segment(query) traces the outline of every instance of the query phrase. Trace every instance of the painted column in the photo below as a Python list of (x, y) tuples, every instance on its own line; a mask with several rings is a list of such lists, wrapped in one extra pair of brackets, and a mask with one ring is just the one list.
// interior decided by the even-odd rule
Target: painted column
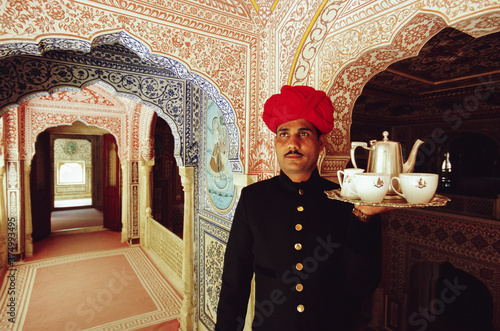
[(129, 244), (140, 244), (140, 207), (139, 182), (140, 175), (139, 174), (139, 161), (129, 161), (129, 182), (128, 186), (129, 190), (129, 199), (127, 203), (128, 210), (129, 216)]
[(8, 244), (7, 240), (8, 240), (7, 234), (8, 230), (7, 223), (7, 207), (5, 198), (6, 188), (5, 174), (6, 170), (5, 155), (5, 148), (4, 121), (0, 119), (0, 271), (3, 275), (3, 272), (8, 265)]
[(257, 180), (258, 180), (256, 175), (252, 175), (240, 174), (234, 173), (233, 176), (233, 182), (237, 190), (237, 193), (239, 197), (242, 189), (247, 186), (253, 183), (257, 182)]
[(123, 188), (121, 193), (122, 197), (122, 242), (127, 241), (131, 244), (138, 244), (140, 240), (140, 229), (139, 227), (140, 215), (139, 211), (140, 207), (139, 203), (141, 199), (139, 198), (140, 194), (139, 189), (139, 161), (122, 160), (121, 163)]
[(140, 229), (139, 231), (141, 244), (147, 247), (148, 240), (147, 236), (146, 225), (148, 221), (148, 217), (151, 217), (151, 211), (150, 211), (148, 215), (147, 208), (152, 209), (151, 197), (152, 197), (151, 191), (152, 192), (151, 177), (154, 161), (141, 161), (140, 164), (140, 179), (139, 183), (140, 189), (140, 196), (141, 198), (139, 202), (140, 218)]
[(25, 256), (29, 257), (33, 256), (33, 241), (32, 234), (33, 230), (32, 223), (31, 193), (30, 188), (30, 181), (31, 161), (24, 160), (23, 174), (24, 178), (23, 180), (24, 202), (24, 248)]
[(124, 160), (120, 162), (121, 168), (121, 178), (122, 182), (121, 199), (121, 218), (122, 222), (121, 241), (122, 242), (128, 241), (129, 235), (129, 219), (128, 215), (129, 195), (129, 189), (128, 191), (129, 184), (128, 177), (129, 179), (128, 172), (128, 161)]
[(7, 196), (6, 203), (7, 207), (8, 237), (8, 246), (9, 260), (11, 255), (14, 256), (22, 253), (22, 244), (23, 239), (21, 226), (23, 222), (22, 212), (21, 179), (20, 172), (21, 174), (21, 168), (20, 161), (16, 160), (7, 161)]
[(194, 229), (194, 167), (181, 167), (179, 169), (179, 173), (184, 191), (184, 217), (183, 240), (184, 244), (183, 259), (183, 271), (182, 275), (183, 287), (183, 303), (180, 316), (180, 330), (186, 331), (190, 331), (194, 329), (194, 255), (193, 247), (194, 239), (193, 231)]
[(0, 157), (0, 217), (0, 272), (4, 272), (4, 268), (8, 266), (8, 257), (7, 228), (7, 217), (6, 204), (4, 194), (6, 190), (5, 175), (5, 163), (1, 154)]

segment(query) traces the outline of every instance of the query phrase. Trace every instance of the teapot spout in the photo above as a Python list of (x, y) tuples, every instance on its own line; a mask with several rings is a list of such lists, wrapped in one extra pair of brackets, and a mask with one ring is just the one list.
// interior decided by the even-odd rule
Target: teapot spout
[(418, 139), (417, 140), (414, 144), (406, 162), (403, 165), (403, 173), (409, 173), (413, 171), (415, 164), (417, 154), (419, 147), (423, 144), (423, 140)]

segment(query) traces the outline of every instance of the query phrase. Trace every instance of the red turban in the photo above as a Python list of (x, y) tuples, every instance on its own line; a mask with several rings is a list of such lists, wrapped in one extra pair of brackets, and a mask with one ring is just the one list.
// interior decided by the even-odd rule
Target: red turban
[(286, 85), (281, 88), (281, 93), (271, 96), (266, 102), (264, 106), (263, 120), (271, 131), (275, 133), (278, 126), (287, 122), (299, 119), (304, 119), (310, 122), (323, 134), (329, 133), (333, 127), (333, 115), (334, 109), (331, 100), (327, 97), (325, 92), (316, 90), (314, 88), (306, 86), (292, 86)]

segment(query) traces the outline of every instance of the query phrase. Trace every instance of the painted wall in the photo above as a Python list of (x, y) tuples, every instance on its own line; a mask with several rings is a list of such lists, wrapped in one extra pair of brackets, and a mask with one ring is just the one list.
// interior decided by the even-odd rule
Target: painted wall
[[(500, 6), (499, 2), (467, 1), (446, 2), (429, 0), (413, 1), (382, 0), (350, 1), (294, 0), (269, 2), (264, 0), (246, 1), (237, 4), (215, 1), (168, 1), (139, 4), (133, 1), (89, 0), (76, 2), (68, 0), (46, 3), (41, 0), (33, 0), (22, 3), (5, 2), (0, 10), (4, 32), (0, 39), (0, 57), (6, 59), (13, 55), (29, 54), (35, 57), (53, 50), (75, 49), (89, 51), (93, 46), (121, 43), (152, 65), (169, 69), (180, 82), (191, 86), (186, 95), (191, 99), (190, 125), (178, 130), (174, 118), (179, 118), (154, 109), (173, 129), (179, 149), (192, 154), (179, 153), (178, 165), (195, 167), (193, 224), (195, 324), (202, 328), (213, 328), (224, 251), (240, 186), (272, 176), (278, 172), (272, 144), (272, 135), (261, 120), (263, 102), (284, 84), (306, 84), (325, 90), (334, 103), (336, 124), (328, 139), (327, 155), (321, 170), (329, 178), (347, 162), (352, 108), (364, 85), (371, 77), (399, 59), (415, 55), (427, 40), (445, 26), (451, 26), (474, 36), (479, 36), (498, 31), (500, 26)], [(23, 103), (28, 96), (38, 92), (33, 88), (22, 95), (11, 95), (12, 87), (2, 79), (1, 99), (4, 103), (0, 112), (6, 120), (13, 116), (5, 107)], [(128, 132), (136, 137), (137, 145), (126, 150), (128, 159), (138, 161), (137, 146), (152, 149), (148, 141), (150, 125), (138, 131), (133, 125), (116, 133)], [(18, 128), (3, 125), (3, 155), (9, 169), (9, 154), (24, 144), (19, 141)], [(100, 114), (86, 116), (95, 125), (106, 127), (108, 122), (99, 122)], [(21, 192), (19, 186), (6, 186), (3, 196)], [(143, 113), (139, 106), (130, 123), (142, 122)], [(140, 101), (151, 97), (146, 90), (141, 90)], [(56, 126), (61, 120), (48, 113), (48, 117)], [(131, 190), (131, 203), (137, 203), (135, 196)]]

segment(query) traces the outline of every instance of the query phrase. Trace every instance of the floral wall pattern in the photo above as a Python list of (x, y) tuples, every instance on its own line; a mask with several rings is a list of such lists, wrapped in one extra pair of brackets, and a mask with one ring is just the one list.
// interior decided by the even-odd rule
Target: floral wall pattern
[[(336, 110), (334, 114), (335, 126), (332, 132), (328, 135), (327, 154), (321, 172), (328, 177), (333, 177), (338, 168), (343, 168), (349, 159), (351, 114), (353, 106), (365, 83), (376, 74), (383, 70), (392, 63), (410, 56), (415, 56), (428, 39), (448, 25), (477, 37), (500, 30), (498, 26), (500, 20), (498, 5), (491, 4), (490, 9), (498, 13), (486, 13), (479, 19), (473, 14), (477, 9), (485, 10), (487, 6), (482, 1), (470, 1), (450, 3), (446, 10), (441, 11), (442, 4), (434, 1), (405, 1), (402, 7), (400, 2), (389, 0), (383, 2), (370, 0), (360, 3), (351, 2), (334, 9), (333, 4), (329, 4), (330, 14), (339, 13), (333, 22), (323, 18), (316, 20), (312, 29), (315, 39), (308, 36), (298, 53), (297, 59), (289, 81), (294, 84), (310, 84), (326, 91), (332, 100)], [(397, 4), (399, 8), (392, 10), (384, 10), (384, 5), (389, 7)], [(324, 14), (329, 12), (325, 9)]]
[[(135, 103), (123, 103), (124, 107), (133, 111), (124, 121), (139, 122), (140, 126), (130, 126), (115, 135), (130, 159), (151, 160), (153, 155), (149, 114), (138, 100), (143, 101), (173, 128), (180, 164), (198, 167), (195, 173), (195, 281), (197, 309), (196, 316), (200, 329), (213, 327), (220, 272), (216, 267), (221, 265), (236, 200), (224, 213), (214, 207), (205, 188), (208, 135), (201, 128), (209, 127), (206, 118), (209, 99), (219, 108), (228, 132), (229, 152), (232, 173), (253, 176), (260, 180), (277, 174), (278, 169), (273, 150), (272, 135), (261, 120), (264, 101), (284, 84), (306, 84), (325, 90), (334, 102), (336, 125), (331, 134), (322, 173), (328, 175), (345, 166), (349, 139), (352, 108), (364, 85), (372, 76), (393, 62), (418, 52), (426, 40), (445, 26), (452, 26), (476, 37), (499, 30), (500, 2), (474, 0), (452, 1), (418, 0), (357, 0), (339, 1), (317, 0), (247, 0), (243, 1), (197, 0), (176, 1), (172, 0), (145, 1), (121, 0), (52, 1), (34, 0), (23, 2), (0, 0), (0, 56), (4, 64), (0, 65), (0, 76), (13, 77), (14, 88), (5, 78), (0, 84), (0, 102), (2, 106), (5, 156), (9, 160), (11, 183), (19, 183), (22, 166), (16, 160), (29, 158), (35, 139), (17, 127), (23, 119), (3, 106), (19, 105), (31, 97), (34, 106), (41, 100), (34, 98), (58, 86), (48, 84), (38, 91), (36, 86), (44, 83), (44, 74), (14, 76), (12, 66), (23, 64), (33, 73), (50, 69), (62, 81), (74, 82), (73, 87), (83, 88), (94, 79), (99, 79), (114, 91), (128, 94)], [(44, 114), (44, 122), (53, 125), (80, 119), (88, 124), (113, 129), (121, 125), (122, 118), (108, 109), (105, 101), (116, 102), (110, 93), (99, 101), (106, 115), (73, 115), (57, 109), (58, 114)], [(58, 60), (80, 57), (92, 51), (100, 63), (110, 63), (103, 68), (91, 68), (84, 62), (76, 66), (54, 64), (50, 57), (59, 56)], [(124, 62), (98, 56), (116, 45), (126, 45), (130, 53), (119, 56), (130, 60)], [(8, 93), (24, 83), (31, 94), (20, 99)], [(10, 186), (10, 192), (18, 201), (18, 186)], [(38, 129), (43, 125), (31, 119), (26, 124)], [(55, 93), (50, 96), (65, 98), (72, 95)], [(15, 57), (25, 55), (17, 64)], [(150, 69), (142, 71), (144, 62)], [(137, 89), (141, 83), (149, 88)], [(123, 75), (124, 69), (134, 74)]]
[[(95, 1), (84, 5), (70, 1), (59, 1), (44, 5), (43, 1), (34, 0), (24, 4), (14, 4), (7, 1), (1, 13), (0, 17), (5, 17), (5, 34), (26, 40), (35, 39), (38, 35), (63, 34), (67, 36), (66, 40), (73, 39), (73, 43), (66, 43), (65, 47), (69, 49), (79, 48), (85, 50), (101, 43), (109, 43), (109, 36), (101, 40), (102, 31), (127, 31), (127, 33), (117, 32), (114, 38), (123, 42), (144, 45), (137, 48), (140, 57), (165, 68), (172, 67), (177, 76), (192, 82), (206, 90), (223, 110), (224, 114), (231, 112), (227, 109), (235, 108), (236, 118), (226, 121), (242, 129), (245, 121), (244, 110), (248, 107), (247, 98), (253, 99), (254, 93), (247, 88), (246, 69), (250, 63), (255, 63), (258, 29), (246, 15), (237, 17), (229, 18), (222, 12), (212, 12), (211, 7), (189, 2), (165, 1), (164, 6), (155, 5), (151, 8), (137, 5), (132, 1)], [(31, 44), (27, 45), (11, 44), (2, 52), (4, 56), (18, 52), (36, 52), (60, 46), (60, 40), (50, 41), (46, 42), (49, 46)], [(119, 13), (99, 9), (100, 4), (110, 5), (124, 10)], [(239, 157), (244, 157), (243, 145), (239, 144)], [(205, 80), (208, 78), (217, 84), (217, 89), (211, 87), (211, 83)], [(145, 14), (149, 19), (141, 19)], [(168, 59), (160, 54), (168, 54)], [(231, 105), (227, 104), (227, 100), (231, 100)], [(244, 10), (237, 9), (241, 14)], [(181, 22), (182, 28), (176, 23)]]

